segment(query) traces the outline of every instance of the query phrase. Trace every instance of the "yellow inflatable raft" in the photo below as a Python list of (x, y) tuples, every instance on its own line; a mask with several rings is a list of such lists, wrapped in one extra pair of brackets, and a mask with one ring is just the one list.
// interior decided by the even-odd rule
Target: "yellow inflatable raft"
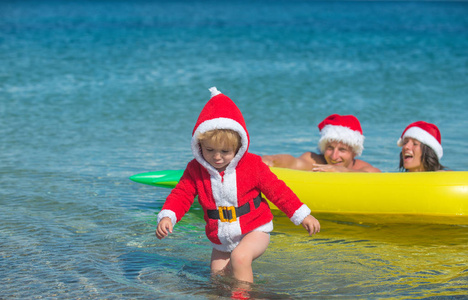
[(277, 168), (273, 171), (284, 181), (313, 212), (328, 218), (364, 222), (396, 222), (412, 222), (460, 224), (468, 224), (468, 172), (431, 172), (409, 173), (316, 173)]
[[(468, 172), (463, 171), (445, 172), (397, 173), (318, 173), (279, 168), (272, 168), (273, 172), (288, 185), (311, 210), (314, 216), (331, 220), (365, 223), (420, 223), (463, 224), (468, 225)], [(183, 172), (182, 170), (169, 170), (134, 175), (130, 179), (142, 183), (171, 188), (175, 186)], [(270, 206), (275, 209), (274, 205)]]

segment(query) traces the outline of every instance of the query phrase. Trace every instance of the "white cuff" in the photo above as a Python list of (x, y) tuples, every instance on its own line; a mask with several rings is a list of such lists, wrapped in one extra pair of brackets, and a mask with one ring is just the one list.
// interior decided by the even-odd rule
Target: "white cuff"
[(160, 222), (162, 218), (167, 217), (169, 217), (171, 220), (173, 227), (177, 223), (177, 219), (175, 213), (173, 211), (165, 209), (159, 212), (158, 215), (157, 219), (158, 223)]
[(300, 225), (305, 218), (309, 215), (310, 215), (311, 211), (307, 206), (308, 205), (303, 204), (294, 214), (290, 219), (295, 225)]

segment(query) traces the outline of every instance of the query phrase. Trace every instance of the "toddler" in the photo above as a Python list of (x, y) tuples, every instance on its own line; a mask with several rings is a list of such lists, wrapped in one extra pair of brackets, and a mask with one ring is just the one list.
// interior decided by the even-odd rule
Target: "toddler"
[(159, 214), (156, 235), (159, 239), (166, 237), (189, 209), (197, 195), (204, 212), (206, 234), (213, 246), (211, 258), (211, 270), (213, 274), (230, 272), (237, 280), (252, 283), (253, 279), (252, 262), (264, 253), (269, 243), (269, 234), (273, 229), (273, 216), (266, 200), (262, 198), (262, 193), (289, 217), (294, 224), (303, 226), (310, 235), (320, 231), (320, 225), (317, 219), (310, 215), (310, 209), (302, 203), (286, 184), (277, 178), (259, 156), (248, 152), (249, 138), (244, 119), (240, 111), (231, 99), (221, 93), (215, 88), (210, 88), (212, 96), (201, 112), (193, 130), (191, 145), (194, 159), (189, 162), (179, 182), (169, 195)]

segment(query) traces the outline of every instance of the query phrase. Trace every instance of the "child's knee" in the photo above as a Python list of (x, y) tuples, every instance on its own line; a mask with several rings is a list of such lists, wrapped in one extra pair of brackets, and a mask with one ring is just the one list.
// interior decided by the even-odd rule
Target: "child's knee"
[(236, 266), (247, 266), (251, 265), (252, 261), (252, 259), (251, 255), (244, 251), (233, 251), (231, 255), (231, 263)]

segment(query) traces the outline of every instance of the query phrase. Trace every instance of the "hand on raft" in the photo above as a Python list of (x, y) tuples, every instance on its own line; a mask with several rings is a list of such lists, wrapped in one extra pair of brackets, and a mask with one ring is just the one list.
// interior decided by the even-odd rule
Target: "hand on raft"
[(341, 166), (337, 166), (328, 164), (313, 164), (313, 168), (312, 171), (315, 172), (349, 172), (349, 169), (345, 167)]

